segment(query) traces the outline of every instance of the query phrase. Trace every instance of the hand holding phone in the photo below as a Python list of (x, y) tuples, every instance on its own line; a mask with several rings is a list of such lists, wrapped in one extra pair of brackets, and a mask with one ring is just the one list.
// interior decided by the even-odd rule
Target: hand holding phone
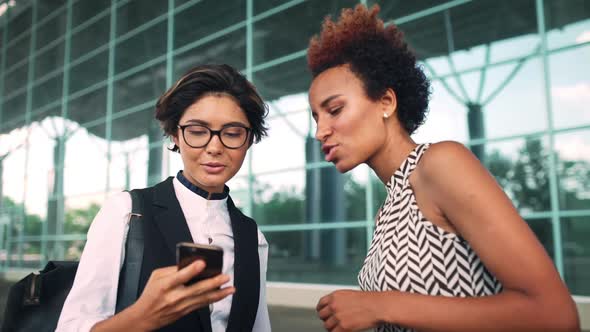
[(221, 274), (223, 263), (223, 250), (220, 246), (200, 244), (185, 242), (177, 243), (176, 250), (176, 257), (177, 265), (179, 270), (189, 265), (195, 261), (200, 259), (204, 261), (206, 265), (205, 269), (198, 275), (187, 283), (188, 286), (198, 281), (210, 278)]

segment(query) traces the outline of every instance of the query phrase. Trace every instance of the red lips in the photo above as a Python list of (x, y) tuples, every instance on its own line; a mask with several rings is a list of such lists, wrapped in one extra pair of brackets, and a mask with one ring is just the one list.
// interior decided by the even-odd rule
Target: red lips
[(322, 151), (323, 151), (325, 155), (325, 159), (327, 162), (331, 162), (335, 160), (335, 152), (337, 145), (334, 145), (326, 144), (322, 146)]
[(322, 150), (326, 155), (329, 154), (330, 150), (336, 146), (337, 145), (323, 145), (322, 148)]
[(203, 163), (201, 164), (206, 172), (210, 174), (217, 174), (221, 173), (225, 169), (225, 165), (221, 163), (217, 162), (209, 162), (207, 163)]

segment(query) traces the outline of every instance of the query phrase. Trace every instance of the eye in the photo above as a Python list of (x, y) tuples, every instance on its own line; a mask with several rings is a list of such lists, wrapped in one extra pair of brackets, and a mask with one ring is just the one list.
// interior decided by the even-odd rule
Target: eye
[(206, 135), (208, 134), (208, 130), (203, 128), (191, 128), (189, 127), (187, 131), (188, 133), (189, 134), (195, 136), (201, 136)]
[(328, 113), (333, 116), (338, 115), (341, 111), (343, 108), (343, 106), (339, 106), (339, 107), (332, 108), (328, 110)]

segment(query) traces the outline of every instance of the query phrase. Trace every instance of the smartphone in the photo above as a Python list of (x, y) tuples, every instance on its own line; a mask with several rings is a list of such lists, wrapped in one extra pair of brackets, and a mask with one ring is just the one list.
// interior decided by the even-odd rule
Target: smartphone
[(201, 280), (207, 279), (215, 276), (221, 274), (223, 262), (223, 249), (218, 246), (185, 242), (177, 243), (176, 250), (176, 257), (177, 265), (179, 270), (199, 259), (203, 260), (206, 264), (205, 269), (198, 275), (186, 284), (189, 285)]

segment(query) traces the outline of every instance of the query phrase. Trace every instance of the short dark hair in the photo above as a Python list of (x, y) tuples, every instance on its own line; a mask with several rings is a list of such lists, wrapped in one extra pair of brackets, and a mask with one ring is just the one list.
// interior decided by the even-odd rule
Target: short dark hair
[(366, 94), (371, 100), (378, 100), (390, 87), (396, 94), (398, 107), (397, 116), (400, 122), (407, 132), (411, 135), (425, 121), (430, 93), (430, 84), (421, 67), (417, 64), (415, 55), (409, 48), (403, 37), (403, 33), (394, 25), (385, 26), (383, 21), (377, 17), (379, 6), (375, 5), (370, 9), (359, 3), (354, 9), (349, 8), (343, 9), (337, 23), (333, 22), (330, 17), (325, 17), (320, 35), (312, 37), (310, 41), (307, 56), (308, 66), (314, 78), (325, 70), (342, 65), (348, 65), (350, 69), (363, 83)]
[[(220, 65), (210, 64), (194, 67), (184, 75), (167, 91), (157, 100), (155, 118), (159, 121), (164, 132), (165, 136), (175, 136), (179, 122), (186, 109), (203, 97), (209, 95), (222, 94), (231, 96), (245, 113), (251, 126), (252, 132), (250, 139), (250, 144), (259, 142), (263, 136), (267, 136), (267, 129), (265, 119), (268, 113), (268, 108), (254, 87), (244, 76), (231, 66), (224, 64)], [(178, 152), (179, 147), (175, 145), (171, 150)]]

